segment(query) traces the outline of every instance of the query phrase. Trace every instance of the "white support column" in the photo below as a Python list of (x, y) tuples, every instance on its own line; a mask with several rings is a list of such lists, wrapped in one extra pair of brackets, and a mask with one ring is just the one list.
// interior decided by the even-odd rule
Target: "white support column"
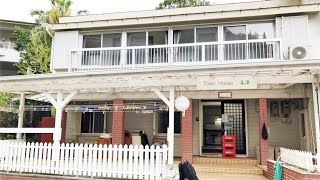
[(167, 132), (167, 137), (169, 150), (168, 155), (168, 163), (169, 165), (173, 165), (174, 149), (174, 99), (174, 89), (172, 86), (170, 89), (169, 99), (170, 103), (169, 108), (169, 126)]
[(57, 100), (55, 100), (55, 99), (50, 93), (46, 92), (43, 93), (55, 108), (56, 109), (55, 126), (55, 131), (53, 135), (53, 140), (55, 145), (60, 144), (61, 136), (62, 131), (61, 126), (62, 112), (64, 108), (72, 99), (78, 92), (79, 91), (75, 91), (71, 93), (64, 99), (63, 98), (63, 92), (61, 91), (60, 90), (57, 94)]
[(174, 149), (174, 100), (175, 102), (174, 95), (174, 87), (170, 87), (169, 95), (169, 99), (166, 98), (157, 88), (153, 88), (152, 91), (160, 97), (169, 108), (169, 125), (167, 131), (168, 152), (168, 164), (171, 169), (172, 169), (173, 165)]
[[(23, 126), (24, 111), (25, 107), (25, 94), (23, 93), (21, 93), (20, 100), (19, 111), (18, 124), (18, 128), (22, 128)], [(22, 134), (21, 133), (17, 133), (16, 135), (16, 139), (19, 140), (23, 139), (22, 138)]]
[(315, 152), (319, 153), (320, 149), (320, 137), (319, 120), (319, 108), (320, 100), (319, 83), (319, 78), (317, 74), (316, 76), (315, 81), (316, 82), (312, 83), (313, 90), (313, 94), (314, 110), (315, 125), (316, 143), (317, 151)]

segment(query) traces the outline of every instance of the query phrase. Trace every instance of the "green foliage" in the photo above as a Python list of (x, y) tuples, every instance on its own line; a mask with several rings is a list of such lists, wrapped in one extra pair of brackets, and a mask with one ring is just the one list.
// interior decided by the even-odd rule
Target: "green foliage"
[(21, 59), (19, 63), (15, 63), (18, 68), (20, 73), (23, 74), (40, 74), (49, 73), (50, 71), (50, 67), (51, 39), (45, 31), (41, 29), (36, 29), (35, 27), (32, 31), (32, 34), (30, 38), (31, 39), (28, 43), (23, 45), (24, 49), (24, 51), (20, 51), (20, 55), (22, 59)]
[(161, 3), (160, 3), (156, 9), (169, 9), (185, 7), (203, 6), (206, 6), (212, 4), (209, 1), (205, 0), (165, 0)]
[(13, 33), (17, 40), (16, 39), (15, 46), (15, 50), (20, 51), (18, 52), (25, 50), (28, 43), (31, 42), (31, 32), (28, 30), (24, 29), (20, 27), (15, 27), (14, 33)]

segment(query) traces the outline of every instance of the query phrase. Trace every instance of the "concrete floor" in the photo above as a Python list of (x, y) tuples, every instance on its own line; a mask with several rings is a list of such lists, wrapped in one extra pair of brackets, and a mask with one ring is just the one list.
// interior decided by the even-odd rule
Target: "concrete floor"
[(268, 180), (267, 178), (261, 175), (238, 175), (222, 174), (215, 174), (212, 176), (199, 176), (198, 178), (201, 180)]

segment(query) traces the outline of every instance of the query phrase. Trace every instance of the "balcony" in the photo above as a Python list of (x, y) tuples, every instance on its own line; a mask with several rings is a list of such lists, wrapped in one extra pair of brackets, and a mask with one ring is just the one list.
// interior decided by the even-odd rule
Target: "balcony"
[(186, 66), (194, 66), (237, 63), (270, 62), (281, 59), (281, 39), (261, 39), (259, 40), (251, 40), (231, 41), (215, 42), (180, 44), (167, 45), (145, 46), (120, 47), (104, 48), (85, 48), (71, 51), (71, 60), (69, 66), (69, 72), (82, 71), (114, 70), (131, 69), (157, 68), (168, 67), (172, 68)]
[(15, 44), (16, 43), (10, 42), (6, 42), (0, 41), (0, 63), (1, 61), (6, 62), (19, 62), (20, 58), (20, 53), (18, 51), (14, 50)]

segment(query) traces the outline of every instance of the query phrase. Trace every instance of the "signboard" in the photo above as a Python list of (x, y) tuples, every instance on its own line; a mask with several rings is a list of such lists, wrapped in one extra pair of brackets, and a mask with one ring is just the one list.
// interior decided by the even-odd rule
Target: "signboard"
[(197, 88), (200, 90), (220, 90), (239, 89), (256, 89), (257, 87), (257, 82), (255, 78), (251, 77), (217, 77), (213, 78), (198, 78), (197, 83)]

